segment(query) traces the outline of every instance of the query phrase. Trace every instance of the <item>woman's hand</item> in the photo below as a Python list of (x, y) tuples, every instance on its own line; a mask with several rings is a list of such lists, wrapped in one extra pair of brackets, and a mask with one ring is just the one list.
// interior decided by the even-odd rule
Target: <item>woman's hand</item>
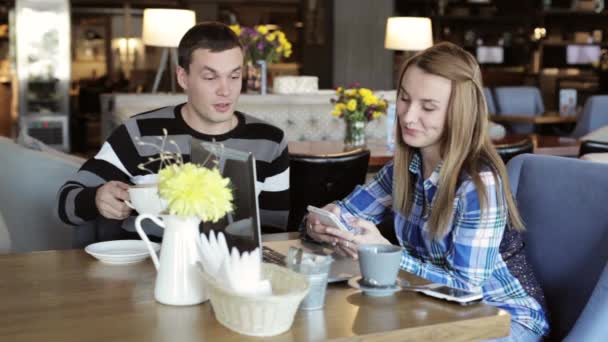
[(371, 222), (361, 219), (356, 219), (350, 223), (352, 227), (357, 228), (358, 232), (347, 232), (337, 228), (331, 227), (326, 228), (326, 234), (333, 236), (338, 238), (336, 251), (341, 254), (357, 259), (359, 254), (357, 252), (359, 245), (374, 244), (392, 244), (385, 238), (384, 238), (376, 226)]
[[(317, 241), (322, 242), (329, 243), (333, 245), (337, 245), (338, 239), (334, 236), (327, 233), (327, 229), (332, 228), (329, 226), (327, 226), (321, 223), (318, 218), (314, 213), (309, 213), (306, 220), (306, 231), (308, 236)], [(335, 205), (331, 203), (321, 208), (331, 212), (338, 217), (340, 217), (340, 208)]]

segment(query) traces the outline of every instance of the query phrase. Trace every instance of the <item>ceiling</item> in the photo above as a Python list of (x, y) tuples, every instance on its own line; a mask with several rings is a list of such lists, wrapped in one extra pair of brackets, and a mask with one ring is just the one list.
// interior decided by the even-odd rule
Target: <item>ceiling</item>
[(184, 1), (176, 0), (130, 0), (126, 1), (122, 0), (71, 0), (70, 2), (72, 7), (118, 7), (122, 8), (127, 4), (132, 7), (135, 8), (162, 7), (184, 7), (185, 4)]
[(71, 0), (70, 3), (74, 6), (114, 7), (123, 7), (127, 2), (131, 7), (138, 8), (161, 7), (188, 7), (188, 5), (203, 4), (230, 4), (230, 3), (243, 5), (248, 4), (299, 4), (301, 0), (125, 0)]

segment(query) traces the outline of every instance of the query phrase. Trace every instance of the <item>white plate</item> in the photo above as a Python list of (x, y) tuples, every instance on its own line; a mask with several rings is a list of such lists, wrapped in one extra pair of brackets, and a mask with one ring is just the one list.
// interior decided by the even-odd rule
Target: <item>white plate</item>
[[(89, 245), (85, 248), (85, 252), (105, 263), (112, 264), (129, 264), (142, 261), (149, 257), (149, 253), (144, 241), (140, 240), (115, 240), (96, 243)], [(151, 241), (151, 243), (156, 253), (160, 250), (160, 244)]]

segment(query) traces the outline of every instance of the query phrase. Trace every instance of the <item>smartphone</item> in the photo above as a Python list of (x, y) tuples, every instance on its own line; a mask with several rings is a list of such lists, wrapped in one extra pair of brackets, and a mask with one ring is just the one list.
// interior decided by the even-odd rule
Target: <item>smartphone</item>
[(329, 211), (309, 205), (308, 204), (307, 209), (309, 213), (314, 213), (318, 218), (321, 223), (327, 226), (333, 226), (345, 231), (351, 231), (344, 226), (344, 225), (336, 215)]
[(480, 301), (483, 297), (482, 293), (472, 292), (464, 290), (452, 288), (441, 284), (431, 284), (422, 289), (417, 291), (429, 296), (459, 303), (463, 305), (469, 304), (475, 302)]

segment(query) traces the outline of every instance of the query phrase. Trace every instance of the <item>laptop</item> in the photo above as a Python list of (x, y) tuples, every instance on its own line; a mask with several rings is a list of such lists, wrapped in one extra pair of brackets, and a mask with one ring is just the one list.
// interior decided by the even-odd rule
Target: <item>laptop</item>
[(211, 168), (217, 166), (223, 176), (230, 179), (230, 186), (233, 190), (233, 202), (234, 210), (216, 223), (208, 222), (202, 223), (201, 231), (207, 234), (212, 230), (224, 233), (229, 248), (236, 247), (240, 252), (251, 251), (260, 246), (261, 237), (260, 220), (256, 187), (256, 176), (255, 159), (252, 153), (237, 150), (225, 147), (223, 144), (207, 142), (192, 138), (191, 146), (191, 162)]
[(281, 254), (282, 256), (287, 255), (290, 247), (294, 247), (301, 248), (305, 251), (317, 254), (331, 255), (334, 260), (331, 265), (330, 271), (328, 275), (328, 282), (330, 283), (342, 281), (346, 281), (356, 276), (360, 275), (359, 263), (351, 258), (339, 256), (329, 246), (316, 243), (303, 241), (299, 239), (294, 240), (272, 241), (263, 242), (263, 245), (271, 250)]
[(230, 178), (234, 199), (234, 211), (216, 223), (203, 223), (202, 231), (207, 234), (212, 229), (224, 233), (229, 248), (236, 247), (240, 252), (249, 251), (260, 248), (265, 262), (283, 263), (290, 247), (297, 247), (309, 252), (327, 255), (331, 255), (334, 259), (328, 277), (328, 282), (345, 281), (360, 274), (358, 261), (337, 255), (328, 246), (299, 240), (269, 241), (262, 244), (260, 218), (258, 200), (258, 192), (256, 188), (256, 176), (255, 159), (252, 153), (228, 148), (219, 143), (213, 143), (192, 139), (191, 148), (191, 162), (210, 167), (218, 167), (223, 176)]

